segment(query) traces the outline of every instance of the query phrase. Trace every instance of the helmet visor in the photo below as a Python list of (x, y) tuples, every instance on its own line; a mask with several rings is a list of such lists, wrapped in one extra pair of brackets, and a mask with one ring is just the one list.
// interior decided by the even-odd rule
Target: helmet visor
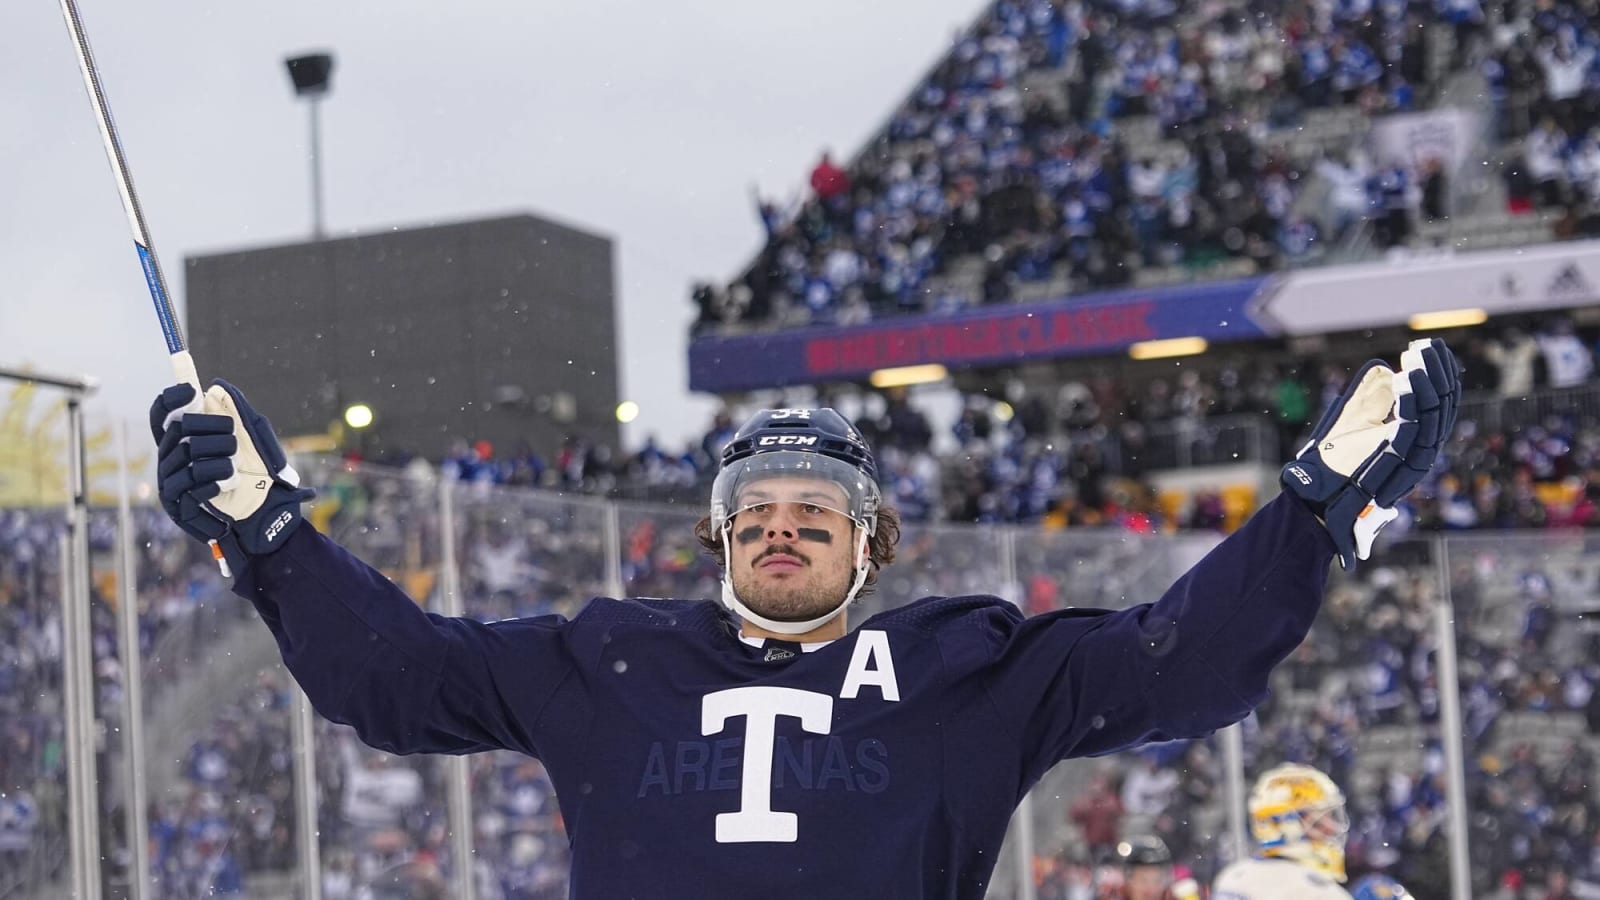
[(797, 503), (837, 512), (869, 531), (874, 530), (880, 499), (878, 485), (849, 463), (813, 452), (783, 450), (757, 454), (731, 463), (717, 475), (712, 487), (712, 526), (716, 531), (740, 512), (767, 504)]
[(1301, 816), (1306, 830), (1314, 840), (1342, 843), (1349, 832), (1350, 824), (1348, 813), (1342, 806), (1310, 810)]

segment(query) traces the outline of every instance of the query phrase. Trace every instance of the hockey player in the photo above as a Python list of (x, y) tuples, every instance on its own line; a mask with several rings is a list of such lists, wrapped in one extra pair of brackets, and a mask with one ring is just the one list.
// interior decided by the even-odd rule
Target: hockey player
[(1256, 857), (1229, 865), (1215, 879), (1212, 900), (1350, 900), (1351, 896), (1341, 885), (1346, 879), (1344, 853), (1349, 824), (1343, 793), (1331, 779), (1313, 767), (1285, 763), (1260, 775), (1248, 800), (1251, 830), (1257, 845)]
[(1066, 757), (1099, 755), (1150, 741), (1203, 735), (1240, 719), (1265, 697), (1268, 674), (1304, 637), (1318, 610), (1330, 559), (1351, 567), (1367, 556), (1376, 530), (1431, 466), (1455, 416), (1459, 368), (1438, 341), (1412, 346), (1397, 373), (1376, 360), (1364, 367), (1283, 474), (1286, 489), (1153, 602), (1117, 612), (1074, 608), (1025, 619), (1014, 605), (992, 596), (929, 597), (850, 626), (846, 610), (893, 556), (897, 520), (881, 503), (873, 456), (855, 429), (834, 410), (765, 409), (727, 443), (699, 535), (725, 568), (720, 602), (597, 598), (570, 620), (555, 615), (486, 624), (428, 614), (394, 584), (308, 525), (300, 509), (307, 498), (268, 424), (233, 386), (219, 381), (200, 397), (184, 384), (164, 390), (151, 409), (163, 506), (176, 522), (215, 549), (276, 638), (285, 662), (322, 716), (351, 725), (372, 746), (398, 753), (466, 753), (505, 747), (542, 760), (555, 787), (571, 843), (571, 896), (578, 898), (786, 896), (902, 898), (982, 898), (1014, 807), (1046, 770)]
[(1198, 882), (1186, 874), (1180, 877), (1174, 866), (1171, 853), (1164, 841), (1153, 835), (1131, 836), (1117, 844), (1116, 853), (1121, 864), (1122, 886), (1116, 897), (1120, 900), (1199, 900), (1200, 894)]

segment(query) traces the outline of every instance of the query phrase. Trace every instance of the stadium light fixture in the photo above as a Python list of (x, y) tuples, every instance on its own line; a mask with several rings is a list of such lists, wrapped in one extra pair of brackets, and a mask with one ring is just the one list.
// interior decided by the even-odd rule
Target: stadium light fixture
[(1204, 338), (1192, 336), (1188, 337), (1137, 342), (1129, 346), (1128, 351), (1130, 357), (1136, 360), (1148, 360), (1202, 354), (1206, 351), (1208, 344)]
[(1464, 308), (1422, 313), (1411, 316), (1408, 321), (1410, 330), (1419, 331), (1473, 326), (1485, 323), (1489, 317), (1485, 309), (1478, 308)]
[(881, 389), (940, 381), (946, 378), (948, 374), (946, 367), (939, 364), (926, 364), (876, 370), (869, 377), (869, 382), (873, 387)]
[(332, 53), (318, 52), (287, 58), (284, 62), (296, 95), (307, 100), (310, 114), (310, 153), (313, 237), (320, 241), (325, 236), (323, 205), (323, 191), (321, 157), (320, 103), (329, 94), (334, 63)]

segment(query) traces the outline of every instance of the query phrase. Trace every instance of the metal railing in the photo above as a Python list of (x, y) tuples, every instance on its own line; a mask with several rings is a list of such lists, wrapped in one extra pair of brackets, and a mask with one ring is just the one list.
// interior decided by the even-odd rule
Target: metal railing
[(1483, 429), (1498, 430), (1535, 424), (1542, 425), (1554, 418), (1575, 420), (1600, 420), (1600, 384), (1588, 383), (1568, 388), (1544, 388), (1520, 396), (1505, 396), (1493, 391), (1475, 392), (1465, 395), (1459, 407), (1459, 419), (1474, 421)]

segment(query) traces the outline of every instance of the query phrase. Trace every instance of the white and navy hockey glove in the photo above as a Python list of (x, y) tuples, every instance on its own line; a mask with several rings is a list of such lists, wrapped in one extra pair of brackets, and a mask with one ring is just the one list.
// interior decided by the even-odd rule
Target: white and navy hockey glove
[(1327, 410), (1296, 458), (1284, 466), (1280, 476), (1284, 487), (1302, 499), (1322, 520), (1333, 537), (1343, 569), (1353, 570), (1357, 560), (1367, 559), (1378, 530), (1398, 516), (1394, 504), (1416, 487), (1431, 468), (1454, 426), (1460, 392), (1460, 369), (1454, 355), (1440, 339), (1411, 341), (1398, 372), (1373, 359), (1361, 368), (1340, 398)]
[(312, 490), (300, 487), (298, 475), (290, 465), (268, 421), (251, 407), (237, 388), (219, 379), (197, 399), (193, 385), (181, 384), (166, 388), (151, 406), (150, 426), (158, 447), (158, 486), (163, 509), (187, 533), (211, 545), (226, 577), (241, 572), (249, 557), (269, 553), (280, 547), (302, 519), (301, 503), (315, 496)]

